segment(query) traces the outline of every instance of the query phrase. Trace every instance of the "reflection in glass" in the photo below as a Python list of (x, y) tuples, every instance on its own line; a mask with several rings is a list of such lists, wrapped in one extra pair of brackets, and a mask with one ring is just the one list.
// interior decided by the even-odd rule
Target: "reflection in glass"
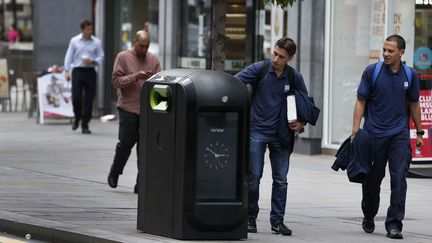
[(211, 33), (211, 13), (212, 0), (197, 0), (193, 1), (185, 0), (182, 3), (181, 36), (180, 55), (179, 66), (182, 67), (189, 68), (210, 69), (211, 65), (211, 56), (209, 44)]

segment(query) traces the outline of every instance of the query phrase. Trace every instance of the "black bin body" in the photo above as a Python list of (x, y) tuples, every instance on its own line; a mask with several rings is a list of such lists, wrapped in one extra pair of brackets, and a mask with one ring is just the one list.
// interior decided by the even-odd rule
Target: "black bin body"
[(141, 108), (139, 158), (140, 175), (139, 179), (138, 212), (137, 229), (147, 233), (178, 239), (247, 239), (247, 182), (249, 139), (249, 96), (247, 90), (242, 83), (229, 74), (217, 71), (176, 69), (159, 72), (144, 84), (141, 95)]

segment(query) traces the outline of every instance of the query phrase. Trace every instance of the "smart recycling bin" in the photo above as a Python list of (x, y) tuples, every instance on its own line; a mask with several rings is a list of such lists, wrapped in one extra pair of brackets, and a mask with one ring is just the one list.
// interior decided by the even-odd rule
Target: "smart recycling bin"
[(247, 182), (249, 137), (249, 97), (246, 87), (231, 75), (220, 71), (177, 69), (159, 72), (144, 84), (141, 95), (141, 108), (139, 158), (140, 176), (139, 180), (138, 211), (137, 229), (147, 233), (178, 239), (247, 239)]

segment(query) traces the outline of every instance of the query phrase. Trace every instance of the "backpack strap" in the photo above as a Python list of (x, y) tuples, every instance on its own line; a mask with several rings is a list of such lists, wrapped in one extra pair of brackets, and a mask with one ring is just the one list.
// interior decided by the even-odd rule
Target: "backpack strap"
[[(246, 85), (251, 95), (251, 100), (253, 100), (255, 96), (255, 93), (257, 88), (264, 78), (268, 72), (270, 68), (270, 60), (264, 60), (263, 63), (263, 67), (258, 78), (258, 81), (253, 83), (252, 85), (248, 84)], [(294, 84), (292, 83), (295, 82), (295, 75), (294, 70), (291, 66), (287, 65), (288, 73), (288, 80), (290, 84)]]
[(410, 87), (412, 82), (412, 76), (413, 76), (411, 68), (404, 64), (403, 65), (405, 72), (406, 75), (408, 80), (408, 84), (409, 86), (407, 87)]
[[(380, 62), (377, 62), (374, 68), (373, 76), (372, 77), (372, 88), (376, 87), (375, 86), (376, 81), (378, 77), (383, 65), (383, 61), (378, 61)], [(405, 64), (403, 64), (404, 71), (408, 81), (408, 85), (410, 88), (412, 81), (412, 76), (413, 76), (411, 68), (409, 67)]]
[(296, 84), (294, 84), (295, 80), (295, 75), (294, 68), (287, 64), (288, 76), (288, 80), (291, 87)]
[(263, 63), (263, 68), (260, 74), (259, 78), (259, 82), (257, 82), (255, 87), (257, 87), (261, 82), (264, 78), (268, 71), (270, 66), (270, 61), (268, 60), (264, 60)]
[(263, 62), (262, 60), (263, 66), (263, 67), (258, 77), (258, 81), (254, 82), (252, 85), (248, 84), (246, 85), (248, 89), (251, 96), (251, 100), (253, 100), (255, 96), (256, 90), (259, 85), (262, 81), (267, 73), (268, 73), (270, 66), (270, 61), (268, 60), (264, 60)]
[(375, 86), (376, 81), (379, 74), (381, 70), (383, 65), (383, 61), (378, 61), (380, 62), (377, 62), (374, 68), (373, 76), (372, 77), (372, 81), (371, 85), (373, 89)]

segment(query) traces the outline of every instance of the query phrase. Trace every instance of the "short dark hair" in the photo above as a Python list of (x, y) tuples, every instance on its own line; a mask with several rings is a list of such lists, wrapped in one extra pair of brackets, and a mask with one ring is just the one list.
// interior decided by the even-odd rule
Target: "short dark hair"
[(276, 46), (285, 50), (289, 56), (293, 56), (296, 52), (296, 43), (292, 39), (287, 37), (283, 37), (276, 42), (275, 46)]
[(80, 23), (80, 27), (82, 31), (83, 30), (88, 26), (93, 26), (93, 22), (89, 20), (84, 20)]
[(406, 43), (403, 37), (399, 35), (393, 34), (395, 35), (392, 35), (386, 38), (386, 41), (395, 42), (396, 42), (398, 48), (401, 49), (405, 49), (406, 45)]

